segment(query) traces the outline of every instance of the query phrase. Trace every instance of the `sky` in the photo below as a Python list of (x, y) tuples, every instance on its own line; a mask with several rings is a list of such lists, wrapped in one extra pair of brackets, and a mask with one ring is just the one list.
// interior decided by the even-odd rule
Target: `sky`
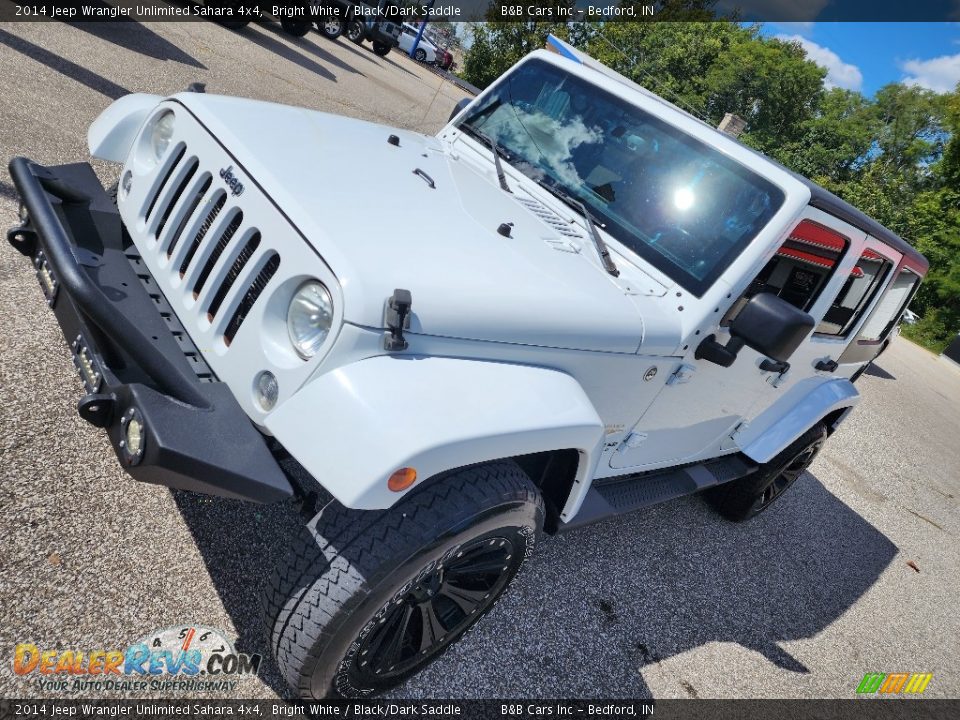
[(939, 92), (949, 92), (960, 82), (960, 22), (924, 23), (868, 23), (846, 22), (775, 23), (770, 22), (762, 24), (763, 35), (797, 40), (805, 49), (809, 58), (829, 70), (824, 84), (861, 91), (868, 96), (887, 83), (900, 82), (917, 85)]

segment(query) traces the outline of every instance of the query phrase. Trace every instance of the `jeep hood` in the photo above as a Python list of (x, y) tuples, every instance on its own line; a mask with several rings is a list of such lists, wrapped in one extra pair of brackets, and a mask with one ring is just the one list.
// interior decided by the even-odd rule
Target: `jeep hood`
[[(466, 162), (432, 137), (325, 113), (255, 101), (184, 92), (176, 97), (234, 156), (241, 182), (256, 181), (329, 266), (342, 285), (345, 321), (361, 326), (383, 327), (384, 303), (397, 287), (410, 290), (413, 300), (410, 333), (573, 349), (636, 353), (644, 333), (636, 303), (600, 265), (588, 238), (581, 239), (579, 252), (572, 252), (568, 240), (518, 201), (517, 197), (499, 189), (492, 161), (488, 170)], [(510, 227), (509, 238), (497, 232), (502, 223)], [(400, 140), (396, 145), (387, 141), (392, 134)]]

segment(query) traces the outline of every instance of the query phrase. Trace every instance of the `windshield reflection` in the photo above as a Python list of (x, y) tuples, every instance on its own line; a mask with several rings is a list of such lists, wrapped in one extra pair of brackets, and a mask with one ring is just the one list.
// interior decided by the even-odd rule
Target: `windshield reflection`
[(717, 151), (617, 97), (542, 60), (530, 60), (500, 80), (481, 104), (458, 125), (464, 132), (478, 131), (494, 139), (504, 151), (504, 159), (532, 178), (545, 181), (582, 202), (602, 221), (605, 231), (695, 294), (702, 294), (771, 218), (783, 201), (783, 193), (778, 188)]

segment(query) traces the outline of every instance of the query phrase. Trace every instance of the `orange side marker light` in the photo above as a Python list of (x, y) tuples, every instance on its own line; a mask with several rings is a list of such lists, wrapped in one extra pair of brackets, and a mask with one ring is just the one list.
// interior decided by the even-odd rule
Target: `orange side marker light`
[(417, 477), (416, 469), (409, 467), (405, 467), (397, 470), (390, 476), (387, 482), (388, 489), (394, 492), (401, 492), (413, 485)]

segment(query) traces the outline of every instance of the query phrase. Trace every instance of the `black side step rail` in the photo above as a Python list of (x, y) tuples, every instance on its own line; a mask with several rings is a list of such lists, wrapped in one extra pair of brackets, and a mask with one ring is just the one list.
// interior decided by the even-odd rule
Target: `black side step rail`
[(698, 492), (707, 488), (743, 477), (755, 471), (758, 467), (739, 453), (701, 463), (597, 480), (589, 490), (580, 510), (570, 522), (561, 524), (557, 530), (562, 532)]

